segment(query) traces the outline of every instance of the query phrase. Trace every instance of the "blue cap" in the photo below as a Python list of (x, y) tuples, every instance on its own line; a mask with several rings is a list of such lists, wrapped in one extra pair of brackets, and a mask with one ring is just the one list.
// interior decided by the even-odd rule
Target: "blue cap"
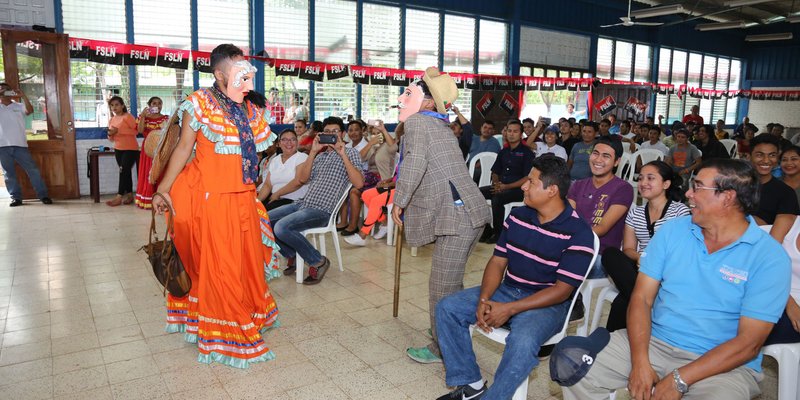
[(551, 379), (560, 385), (568, 387), (573, 385), (580, 381), (588, 372), (596, 359), (597, 355), (608, 343), (610, 339), (610, 334), (606, 329), (601, 327), (596, 329), (592, 334), (587, 337), (579, 336), (568, 336), (561, 340), (555, 347), (550, 358), (550, 371)]

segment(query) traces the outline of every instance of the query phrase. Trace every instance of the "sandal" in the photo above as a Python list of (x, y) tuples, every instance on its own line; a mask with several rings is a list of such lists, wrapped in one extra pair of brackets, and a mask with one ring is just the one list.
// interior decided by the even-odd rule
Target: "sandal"
[(106, 201), (106, 204), (109, 206), (113, 207), (120, 206), (122, 203), (123, 205), (123, 198), (121, 195), (117, 195), (116, 197), (111, 200)]
[(352, 231), (345, 229), (341, 232), (342, 237), (343, 236), (350, 236), (356, 234), (358, 231), (358, 229), (356, 229)]

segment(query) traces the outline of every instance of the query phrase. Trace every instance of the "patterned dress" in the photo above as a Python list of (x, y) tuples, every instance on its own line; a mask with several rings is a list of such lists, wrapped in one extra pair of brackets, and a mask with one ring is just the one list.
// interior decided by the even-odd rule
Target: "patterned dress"
[[(148, 156), (144, 150), (144, 142), (143, 140), (138, 165), (137, 186), (135, 200), (135, 204), (142, 209), (151, 209), (152, 196), (155, 191), (155, 186), (149, 182), (148, 178), (153, 160)], [(160, 114), (154, 117), (145, 117), (145, 121), (143, 133), (145, 140), (152, 131), (160, 131), (163, 125), (169, 118), (169, 116)]]
[[(205, 363), (216, 362), (239, 368), (246, 368), (253, 363), (270, 360), (275, 357), (262, 337), (268, 328), (277, 326), (277, 307), (266, 281), (280, 274), (277, 265), (277, 248), (266, 211), (256, 197), (255, 184), (243, 182), (242, 148), (236, 126), (208, 89), (201, 89), (188, 97), (180, 106), (181, 124), (188, 124), (197, 132), (194, 158), (177, 177), (170, 192), (175, 210), (174, 229), (175, 246), (192, 280), (191, 292), (184, 298), (167, 297), (167, 332), (184, 332), (187, 342), (198, 343), (198, 361)], [(256, 151), (264, 151), (275, 139), (270, 130), (264, 112), (247, 101), (244, 110), (252, 131)]]

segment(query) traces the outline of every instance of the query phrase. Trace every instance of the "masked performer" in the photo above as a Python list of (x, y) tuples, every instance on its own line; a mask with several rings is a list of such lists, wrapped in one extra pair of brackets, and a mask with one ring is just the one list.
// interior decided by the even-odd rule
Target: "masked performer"
[[(264, 111), (244, 98), (252, 88), (256, 69), (245, 60), (240, 49), (230, 44), (222, 44), (210, 53), (215, 80), (213, 87), (193, 92), (179, 107), (181, 128), (179, 141), (157, 190), (167, 199), (154, 195), (153, 205), (160, 213), (174, 209), (174, 239), (176, 248), (192, 281), (190, 294), (183, 298), (167, 297), (167, 332), (185, 332), (185, 340), (199, 345), (198, 361), (205, 363), (216, 362), (239, 368), (248, 368), (249, 364), (274, 359), (273, 354), (263, 340), (262, 333), (268, 328), (277, 324), (277, 307), (265, 280), (278, 275), (276, 250), (266, 211), (256, 198), (257, 154), (267, 148), (274, 140)], [(194, 147), (196, 156), (186, 165)]]
[(437, 340), (434, 316), (435, 307), (440, 299), (463, 288), (463, 279), (466, 262), (471, 251), (477, 242), (483, 226), (491, 220), (489, 207), (469, 174), (456, 139), (449, 126), (447, 111), (458, 96), (458, 90), (454, 81), (449, 75), (440, 73), (437, 68), (431, 67), (425, 71), (422, 80), (410, 85), (399, 98), (399, 120), (405, 123), (405, 133), (400, 155), (401, 159), (392, 214), (395, 223), (404, 225), (406, 240), (410, 246), (421, 246), (435, 241), (429, 287), (429, 308), (433, 342), (425, 347), (407, 349), (407, 354), (416, 361), (424, 363), (442, 362)]

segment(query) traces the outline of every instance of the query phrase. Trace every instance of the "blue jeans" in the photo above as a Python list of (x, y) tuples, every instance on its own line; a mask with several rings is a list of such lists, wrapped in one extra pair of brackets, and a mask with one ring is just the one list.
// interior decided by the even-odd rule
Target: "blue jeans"
[(316, 266), (322, 262), (322, 256), (311, 244), (301, 232), (308, 229), (326, 226), (330, 218), (330, 214), (323, 211), (311, 208), (302, 208), (296, 203), (291, 203), (274, 209), (268, 212), (274, 234), (282, 255), (287, 258), (294, 257), (298, 254), (310, 266)]
[(22, 200), (22, 191), (16, 176), (15, 163), (19, 163), (28, 176), (36, 192), (39, 199), (48, 197), (48, 190), (40, 174), (38, 167), (32, 158), (28, 148), (17, 146), (4, 146), (0, 148), (0, 164), (2, 167), (6, 186), (13, 200)]
[(593, 279), (604, 278), (608, 276), (606, 272), (602, 263), (602, 255), (598, 253), (594, 264), (586, 279)]
[[(517, 388), (539, 363), (538, 354), (541, 346), (552, 336), (560, 331), (568, 312), (570, 301), (566, 301), (560, 304), (540, 309), (534, 309), (522, 312), (511, 317), (507, 323), (510, 327), (510, 332), (506, 340), (506, 345), (492, 385), (484, 394), (483, 399), (510, 399)], [(476, 322), (476, 312), (480, 294), (480, 287), (473, 287), (455, 293), (444, 298), (437, 304), (435, 314), (438, 340), (446, 370), (446, 384), (452, 387), (468, 384), (482, 379), (473, 349), (468, 327)], [(532, 295), (537, 291), (517, 289), (503, 282), (491, 297), (492, 302), (512, 302)]]

